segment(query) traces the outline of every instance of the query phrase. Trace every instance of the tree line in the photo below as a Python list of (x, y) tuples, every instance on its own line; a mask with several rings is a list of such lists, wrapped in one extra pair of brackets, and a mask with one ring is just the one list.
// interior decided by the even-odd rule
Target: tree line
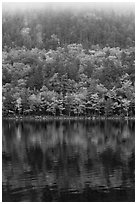
[(63, 115), (72, 116), (134, 116), (135, 112), (135, 74), (134, 21), (135, 21), (133, 12), (126, 14), (117, 14), (113, 12), (106, 12), (94, 10), (70, 10), (52, 11), (52, 9), (43, 9), (40, 11), (30, 12), (29, 10), (25, 12), (3, 12), (2, 25), (2, 80), (3, 114), (8, 115), (12, 114), (17, 115), (44, 115), (61, 116)]
[(3, 114), (8, 115), (12, 114), (17, 115), (43, 115), (61, 116), (63, 115), (72, 116), (134, 116), (135, 112), (135, 90), (134, 86), (135, 80), (135, 52), (134, 47), (124, 48), (114, 47), (112, 48), (108, 46), (102, 48), (98, 45), (94, 46), (94, 49), (84, 49), (82, 44), (75, 44), (62, 45), (62, 47), (58, 46), (56, 50), (50, 49), (49, 50), (36, 48), (32, 49), (28, 49), (24, 46), (20, 48), (4, 48), (2, 55), (2, 65), (3, 75), (2, 79), (3, 89)]

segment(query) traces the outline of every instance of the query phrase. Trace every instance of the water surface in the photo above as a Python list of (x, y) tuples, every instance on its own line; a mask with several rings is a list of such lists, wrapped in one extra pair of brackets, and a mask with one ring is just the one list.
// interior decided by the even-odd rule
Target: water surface
[(25, 122), (9, 121), (7, 120), (3, 121), (2, 154), (3, 159), (2, 160), (2, 181), (3, 191), (2, 200), (8, 202), (33, 201), (37, 202), (52, 201), (61, 201), (59, 202), (72, 201), (81, 201), (86, 202), (93, 201), (97, 202), (110, 201), (116, 202), (117, 201), (135, 201), (135, 185), (134, 176), (135, 169), (134, 162), (135, 155), (134, 150), (135, 140), (134, 121), (125, 122), (123, 121), (67, 121), (37, 122), (23, 121)]

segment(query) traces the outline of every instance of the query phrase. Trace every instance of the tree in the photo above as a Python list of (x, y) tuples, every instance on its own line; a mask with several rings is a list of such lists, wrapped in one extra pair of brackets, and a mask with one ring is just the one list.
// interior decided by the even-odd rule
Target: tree
[(72, 93), (66, 93), (65, 97), (64, 97), (65, 111), (67, 115), (68, 113), (69, 117), (71, 113), (74, 108), (74, 102), (73, 104), (74, 100), (74, 94)]
[(29, 98), (30, 110), (37, 114), (38, 112), (39, 114), (40, 108), (41, 99), (40, 94), (34, 95), (36, 94), (32, 94), (32, 96), (31, 94)]
[(15, 105), (15, 107), (20, 115), (21, 112), (22, 110), (22, 100), (19, 96), (19, 98), (17, 98)]
[(129, 109), (130, 105), (130, 101), (126, 99), (122, 99), (122, 105), (124, 109), (126, 111), (126, 115), (128, 118)]

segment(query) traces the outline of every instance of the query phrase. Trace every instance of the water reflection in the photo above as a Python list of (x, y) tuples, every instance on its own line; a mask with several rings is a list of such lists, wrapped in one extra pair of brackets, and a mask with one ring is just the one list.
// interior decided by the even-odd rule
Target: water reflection
[(128, 123), (120, 121), (115, 122), (109, 121), (84, 121), (78, 122), (74, 121), (34, 122), (25, 122), (3, 121), (3, 136), (2, 140), (3, 150), (3, 201), (79, 201), (134, 201), (134, 147), (135, 141), (134, 122), (129, 121)]

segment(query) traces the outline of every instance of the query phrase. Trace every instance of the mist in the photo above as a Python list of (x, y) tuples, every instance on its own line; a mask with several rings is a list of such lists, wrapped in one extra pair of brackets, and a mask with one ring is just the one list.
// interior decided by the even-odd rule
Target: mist
[(79, 3), (73, 2), (65, 2), (67, 3), (61, 2), (50, 2), (42, 3), (34, 2), (32, 3), (28, 2), (22, 3), (24, 2), (18, 3), (5, 2), (2, 4), (2, 8), (3, 12), (10, 12), (33, 11), (46, 10), (46, 9), (54, 11), (63, 11), (68, 10), (76, 12), (75, 11), (94, 10), (100, 10), (106, 12), (112, 12), (112, 11), (116, 13), (124, 14), (132, 12), (135, 12), (135, 3), (133, 2), (92, 2), (77, 2)]

